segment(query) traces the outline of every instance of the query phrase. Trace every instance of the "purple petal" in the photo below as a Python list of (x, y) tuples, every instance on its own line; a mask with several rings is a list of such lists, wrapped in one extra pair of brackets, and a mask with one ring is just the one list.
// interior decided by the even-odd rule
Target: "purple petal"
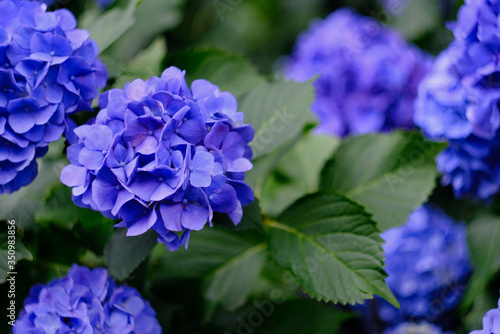
[(197, 230), (195, 231), (201, 230), (208, 220), (208, 209), (198, 204), (192, 203), (188, 203), (185, 208), (181, 219), (183, 227), (192, 230)]
[(113, 138), (113, 134), (111, 130), (107, 126), (103, 125), (97, 124), (90, 126), (86, 135), (85, 142), (85, 146), (90, 150), (98, 151), (107, 150), (111, 144)]
[(70, 187), (73, 187), (78, 186), (84, 184), (87, 176), (87, 170), (85, 167), (81, 167), (72, 165), (65, 166), (61, 173), (61, 182), (66, 185)]
[(101, 167), (102, 164), (104, 160), (105, 156), (102, 152), (98, 151), (92, 151), (85, 147), (81, 150), (79, 157), (79, 163), (91, 170), (96, 170)]
[(175, 231), (179, 232), (183, 230), (181, 222), (181, 216), (184, 210), (182, 204), (168, 204), (164, 203), (160, 205), (160, 213), (163, 221), (166, 228), (171, 231)]

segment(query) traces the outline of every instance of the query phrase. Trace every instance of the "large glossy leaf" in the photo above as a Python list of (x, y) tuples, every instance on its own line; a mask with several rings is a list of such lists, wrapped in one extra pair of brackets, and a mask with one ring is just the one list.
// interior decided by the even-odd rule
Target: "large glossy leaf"
[(165, 39), (161, 37), (154, 41), (147, 49), (142, 51), (122, 68), (122, 72), (113, 85), (113, 88), (123, 89), (126, 83), (138, 79), (146, 80), (154, 76), (160, 76), (163, 70), (162, 63), (166, 53), (166, 44)]
[(264, 235), (258, 229), (249, 229), (237, 232), (215, 225), (211, 228), (206, 227), (201, 231), (191, 234), (188, 251), (181, 249), (175, 252), (169, 252), (159, 247), (153, 252), (151, 277), (153, 281), (160, 282), (171, 279), (201, 278), (204, 283), (203, 289), (208, 308), (208, 314), (211, 314), (215, 306), (220, 305), (227, 309), (234, 309), (244, 304), (250, 293), (254, 283), (261, 270), (267, 255), (264, 240)]
[(277, 215), (293, 202), (306, 194), (316, 192), (318, 189), (319, 176), (322, 168), (327, 160), (340, 142), (336, 138), (329, 136), (321, 136), (310, 134), (305, 135), (288, 150), (279, 160), (276, 166), (264, 185), (261, 203), (264, 212), (269, 215)]
[[(144, 234), (137, 236), (126, 236), (126, 229), (119, 229), (114, 234), (109, 241), (105, 249), (105, 257), (109, 273), (116, 279), (121, 280), (126, 279), (138, 265), (147, 258), (151, 251), (157, 243), (157, 234), (153, 229)], [(167, 251), (164, 246), (164, 251)]]
[(435, 157), (445, 145), (424, 140), (421, 134), (413, 133), (394, 132), (390, 134), (367, 135), (351, 138), (342, 143), (331, 159), (326, 164), (322, 172), (319, 186), (320, 190), (337, 192), (343, 194), (361, 204), (370, 212), (382, 231), (398, 226), (406, 222), (409, 214), (426, 200), (434, 187), (437, 174)]
[(135, 19), (132, 24), (121, 37), (119, 37), (111, 47), (109, 53), (115, 57), (123, 61), (127, 61), (131, 59), (142, 49), (146, 47), (158, 36), (167, 30), (172, 28), (179, 24), (182, 19), (182, 7), (186, 1), (184, 0), (142, 0), (135, 13)]
[(209, 308), (213, 308), (218, 305), (222, 305), (225, 309), (234, 310), (244, 304), (253, 287), (253, 284), (259, 275), (267, 255), (265, 243), (260, 243), (250, 248), (211, 271), (205, 284), (204, 295), (209, 304)]
[(105, 12), (101, 15), (100, 11), (96, 7), (92, 10), (87, 10), (84, 17), (79, 22), (81, 28), (88, 30), (90, 37), (95, 40), (101, 53), (106, 50), (109, 46), (124, 34), (128, 29), (134, 25), (135, 21), (135, 13), (139, 4), (141, 3), (141, 0), (129, 0), (128, 4), (126, 8), (117, 7)]
[(399, 305), (385, 283), (386, 274), (383, 270), (384, 260), (382, 247), (383, 241), (379, 236), (376, 224), (359, 205), (339, 195), (324, 193), (317, 193), (304, 197), (293, 204), (274, 222), (269, 222), (270, 228), (269, 246), (271, 255), (278, 265), (291, 272), (298, 283), (305, 292), (315, 299), (345, 304), (360, 303), (377, 295), (383, 297), (394, 305)]
[(245, 113), (245, 121), (253, 125), (255, 131), (255, 137), (251, 144), (255, 158), (271, 152), (300, 135), (305, 125), (309, 122), (314, 122), (314, 117), (310, 111), (310, 107), (314, 99), (314, 90), (310, 81), (299, 83), (292, 81), (286, 81), (278, 80), (260, 84), (246, 94), (240, 101), (239, 109)]

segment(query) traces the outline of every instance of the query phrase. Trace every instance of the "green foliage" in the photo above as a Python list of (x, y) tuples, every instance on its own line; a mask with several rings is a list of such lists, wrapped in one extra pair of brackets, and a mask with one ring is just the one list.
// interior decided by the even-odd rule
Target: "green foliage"
[(462, 301), (462, 307), (466, 308), (474, 305), (474, 309), (479, 308), (476, 304), (478, 296), (486, 293), (488, 285), (495, 276), (500, 270), (500, 243), (497, 241), (500, 240), (500, 217), (490, 214), (483, 214), (472, 221), (468, 226), (468, 241), (471, 258), (474, 268), (474, 272), (468, 285), (467, 290)]
[(328, 136), (318, 136), (309, 133), (305, 135), (288, 150), (283, 155), (279, 160), (271, 174), (266, 180), (262, 195), (262, 206), (265, 213), (274, 216), (280, 213), (289, 205), (299, 198), (308, 193), (312, 193), (318, 190), (318, 185), (320, 172), (326, 161), (339, 144), (338, 139)]
[(333, 191), (343, 194), (364, 206), (368, 212), (372, 213), (375, 220), (382, 231), (399, 226), (406, 222), (409, 214), (426, 200), (434, 187), (437, 174), (434, 159), (445, 145), (424, 140), (421, 134), (413, 133), (394, 132), (387, 135), (365, 135), (348, 139), (343, 142), (330, 160), (326, 164), (322, 172), (319, 187), (322, 191)]
[(346, 312), (335, 309), (328, 305), (307, 300), (290, 300), (280, 304), (271, 304), (270, 301), (257, 303), (258, 309), (267, 318), (264, 322), (263, 326), (259, 328), (258, 333), (263, 334), (286, 334), (290, 333), (299, 334), (307, 334), (311, 333), (320, 334), (330, 334), (336, 332), (344, 321), (354, 317), (354, 315)]
[[(9, 258), (8, 245), (8, 233), (0, 233), (0, 284), (4, 283), (8, 276), (8, 272), (17, 271), (11, 269), (8, 261), (13, 259)], [(20, 261), (24, 259), (32, 261), (33, 257), (30, 251), (23, 244), (19, 235), (15, 235), (15, 242), (13, 245), (15, 248), (15, 261), (16, 265)]]
[[(156, 37), (161, 35), (165, 31), (173, 28), (179, 24), (182, 18), (182, 10), (185, 0), (142, 0), (137, 7), (134, 14), (135, 20), (133, 20), (125, 32), (115, 40), (114, 44), (110, 48), (109, 53), (122, 61), (127, 61), (135, 57), (138, 52), (149, 45)], [(167, 52), (163, 52), (163, 55)]]
[(277, 264), (290, 271), (304, 291), (317, 300), (346, 304), (360, 303), (376, 294), (386, 299), (395, 306), (399, 304), (387, 287), (384, 280), (387, 275), (383, 270), (383, 240), (379, 237), (376, 225), (359, 205), (339, 195), (323, 193), (318, 193), (304, 197), (292, 205), (274, 222), (270, 222), (269, 248), (272, 257)]
[(247, 93), (241, 100), (239, 107), (240, 110), (245, 112), (245, 118), (246, 122), (252, 124), (255, 130), (255, 137), (251, 144), (254, 154), (254, 158), (270, 153), (300, 135), (304, 126), (309, 122), (314, 121), (312, 114), (309, 109), (314, 99), (314, 91), (311, 85), (311, 81), (301, 83), (279, 80), (262, 83)]
[(124, 68), (121, 68), (121, 73), (115, 82), (113, 86), (115, 88), (123, 89), (126, 83), (138, 79), (146, 80), (154, 76), (160, 76), (163, 70), (162, 65), (166, 52), (166, 43), (164, 38), (158, 38), (146, 49), (137, 54)]
[(80, 19), (79, 24), (81, 28), (88, 30), (91, 38), (94, 39), (99, 47), (99, 51), (102, 53), (113, 43), (121, 37), (128, 29), (134, 25), (136, 19), (135, 14), (138, 6), (141, 2), (141, 0), (129, 0), (127, 7), (125, 8), (116, 7), (102, 14), (97, 8), (90, 9), (86, 11), (84, 16)]
[(119, 280), (125, 280), (139, 264), (146, 259), (151, 251), (157, 244), (157, 234), (155, 231), (151, 230), (139, 236), (130, 237), (126, 235), (126, 229), (118, 229), (113, 235), (106, 246), (104, 253), (107, 265), (110, 275)]

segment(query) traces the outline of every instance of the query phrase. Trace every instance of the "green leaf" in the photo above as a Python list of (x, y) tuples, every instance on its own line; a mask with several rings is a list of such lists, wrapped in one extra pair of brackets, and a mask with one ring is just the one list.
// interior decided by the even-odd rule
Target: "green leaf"
[(105, 249), (104, 253), (107, 265), (111, 276), (119, 280), (123, 280), (129, 276), (132, 272), (141, 262), (147, 258), (154, 246), (158, 244), (157, 239), (157, 234), (153, 229), (139, 236), (126, 236), (126, 229), (119, 229), (114, 234), (109, 241)]
[(465, 316), (463, 319), (464, 324), (467, 334), (475, 330), (479, 330), (483, 328), (482, 321), (483, 317), (489, 310), (498, 308), (497, 290), (494, 294), (489, 292), (479, 294), (475, 296), (475, 301), (473, 306)]
[(264, 228), (261, 210), (258, 199), (255, 199), (253, 202), (243, 208), (243, 216), (241, 221), (236, 227), (227, 214), (214, 212), (213, 224), (222, 226), (230, 230), (235, 231), (242, 231), (250, 229), (255, 229), (259, 231), (264, 232)]
[(225, 51), (213, 49), (207, 49), (203, 50), (195, 50), (169, 55), (168, 63), (176, 66), (183, 70), (186, 70), (186, 78), (189, 83), (198, 79), (205, 79), (216, 85), (223, 91), (230, 91), (237, 99), (254, 87), (266, 81), (249, 62), (243, 57), (239, 55)]
[(257, 309), (266, 319), (259, 329), (258, 334), (308, 334), (312, 333), (319, 334), (327, 334), (336, 333), (342, 323), (347, 320), (355, 317), (354, 314), (334, 309), (329, 305), (319, 303), (309, 300), (292, 300), (277, 304), (267, 301), (255, 302)]
[(226, 309), (232, 311), (243, 305), (252, 290), (253, 284), (260, 272), (267, 256), (265, 243), (260, 243), (250, 248), (211, 271), (205, 283), (204, 295), (209, 304), (209, 309), (215, 309), (215, 306), (220, 305)]
[(271, 256), (278, 265), (290, 272), (304, 291), (315, 299), (330, 302), (346, 304), (362, 303), (366, 299), (370, 299), (375, 294), (384, 298), (394, 305), (399, 305), (384, 281), (387, 276), (383, 270), (384, 262), (382, 245), (383, 241), (379, 236), (376, 224), (359, 205), (339, 195), (323, 193), (316, 193), (305, 197), (294, 203), (278, 218), (278, 222), (269, 222), (270, 229), (269, 246)]
[(137, 8), (135, 12), (135, 19), (133, 23), (116, 41), (111, 47), (109, 51), (115, 57), (123, 61), (127, 61), (133, 58), (138, 52), (146, 47), (158, 36), (164, 32), (174, 27), (180, 23), (182, 19), (182, 10), (185, 0), (143, 0)]
[(135, 13), (140, 2), (140, 0), (130, 0), (126, 8), (121, 8), (117, 7), (105, 12), (104, 14), (100, 15), (100, 11), (96, 8), (85, 11), (85, 15), (79, 22), (81, 28), (88, 30), (90, 38), (94, 39), (99, 47), (100, 54), (110, 46), (110, 45), (123, 35), (128, 29), (134, 25), (135, 21)]
[(189, 246), (186, 251), (182, 248), (177, 251), (173, 252), (166, 251), (163, 245), (160, 245), (154, 249), (152, 257), (153, 269), (151, 273), (152, 278), (159, 281), (176, 278), (191, 278), (203, 276), (207, 276), (213, 271), (222, 266), (233, 258), (244, 253), (249, 249), (264, 241), (263, 235), (255, 230), (250, 230), (239, 232), (234, 232), (219, 226), (214, 226), (211, 228), (205, 228), (200, 231), (191, 233), (189, 241)]
[(500, 217), (489, 214), (483, 214), (472, 221), (468, 226), (468, 244), (474, 268), (473, 274), (469, 282), (466, 292), (462, 301), (462, 305), (467, 307), (475, 303), (477, 296), (485, 292), (487, 287), (493, 276), (500, 271), (500, 243), (497, 241), (500, 240)]
[(153, 251), (151, 276), (153, 281), (159, 284), (167, 280), (174, 279), (202, 278), (204, 282), (204, 294), (208, 307), (208, 318), (217, 305), (230, 309), (234, 309), (244, 304), (250, 293), (257, 277), (260, 273), (266, 257), (264, 235), (254, 228), (237, 232), (215, 225), (211, 228), (206, 228), (201, 231), (191, 234), (188, 251), (181, 249), (175, 252), (169, 252), (159, 246)]
[(393, 227), (399, 226), (406, 222), (409, 214), (417, 207), (423, 203), (434, 188), (437, 175), (437, 169), (434, 161), (436, 156), (445, 145), (441, 143), (436, 143), (424, 140), (421, 134), (413, 133), (394, 132), (390, 134), (378, 135), (367, 135), (351, 138), (342, 143), (331, 159), (326, 164), (322, 172), (319, 188), (323, 191), (341, 193), (364, 206), (367, 212), (373, 213), (373, 218), (378, 224), (379, 229), (383, 231)]
[[(1, 233), (0, 236), (0, 284), (4, 283), (8, 276), (8, 272), (14, 272), (16, 271), (15, 267), (20, 260), (24, 259), (32, 261), (33, 257), (29, 250), (23, 244), (19, 235), (15, 234), (15, 245), (14, 243), (15, 251), (15, 264), (9, 263), (9, 260), (14, 260), (9, 258), (8, 240), (8, 232), (6, 233)], [(15, 229), (10, 229), (9, 227), (9, 231), (15, 231)], [(15, 226), (8, 223), (8, 226)], [(9, 267), (12, 265), (14, 267)]]
[(262, 203), (263, 211), (270, 215), (277, 215), (297, 199), (308, 193), (312, 193), (317, 191), (320, 172), (325, 163), (340, 142), (332, 136), (317, 136), (309, 133), (302, 138), (285, 153), (280, 159), (271, 175), (265, 182), (262, 197)]
[(123, 89), (126, 83), (138, 79), (146, 80), (154, 76), (161, 76), (163, 64), (162, 63), (166, 53), (166, 43), (164, 38), (161, 37), (156, 40), (145, 50), (139, 53), (134, 59), (130, 61), (124, 69), (122, 75), (118, 77), (113, 86), (115, 88)]
[(239, 110), (245, 112), (245, 122), (251, 124), (255, 130), (255, 136), (250, 145), (253, 149), (254, 155), (254, 159), (271, 152), (290, 141), (299, 136), (306, 123), (314, 121), (314, 117), (310, 111), (310, 107), (314, 99), (314, 90), (310, 81), (300, 83), (292, 81), (276, 80), (278, 81), (266, 82), (260, 84), (246, 94), (239, 102)]

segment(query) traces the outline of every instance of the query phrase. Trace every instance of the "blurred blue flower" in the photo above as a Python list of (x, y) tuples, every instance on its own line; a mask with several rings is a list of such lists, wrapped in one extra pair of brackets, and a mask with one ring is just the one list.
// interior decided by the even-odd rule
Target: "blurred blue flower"
[(45, 4), (28, 1), (0, 0), (0, 193), (11, 193), (33, 181), (37, 174), (37, 166), (36, 159), (45, 155), (49, 143), (58, 140), (64, 132), (69, 137), (74, 126), (68, 115), (84, 110), (90, 110), (92, 101), (98, 94), (98, 88), (103, 88), (108, 78), (104, 66), (97, 57), (98, 51), (96, 43), (88, 38), (88, 31), (76, 29), (76, 20), (68, 10), (62, 9), (47, 13)]
[(286, 77), (300, 81), (305, 81), (319, 74), (319, 78), (314, 83), (317, 95), (312, 107), (320, 121), (317, 132), (342, 136), (372, 132), (389, 131), (395, 128), (413, 128), (413, 105), (417, 92), (417, 85), (430, 68), (432, 58), (415, 47), (408, 45), (396, 31), (382, 26), (374, 19), (361, 16), (347, 9), (341, 9), (329, 15), (325, 20), (313, 22), (308, 30), (301, 34), (298, 38), (292, 54), (286, 65)]
[(25, 300), (24, 308), (20, 313), (13, 329), (13, 334), (38, 333), (70, 333), (91, 334), (95, 333), (118, 334), (158, 334), (162, 332), (156, 317), (155, 311), (151, 307), (134, 288), (126, 286), (117, 286), (104, 268), (91, 269), (73, 264), (66, 276), (59, 279), (55, 279), (46, 285), (38, 284), (30, 288), (30, 294)]
[(465, 288), (471, 270), (468, 251), (465, 225), (456, 223), (440, 209), (429, 204), (425, 204), (410, 215), (407, 223), (401, 227), (386, 231), (380, 236), (387, 242), (384, 246), (386, 270), (387, 274), (386, 283), (400, 303), (400, 310), (379, 297), (367, 302), (371, 306), (363, 310), (375, 310), (375, 314), (370, 315), (388, 325), (393, 326), (406, 321), (415, 322), (423, 320), (445, 326), (450, 318), (449, 314), (457, 305)]
[(251, 169), (252, 151), (248, 144), (253, 138), (254, 132), (251, 126), (242, 124), (243, 114), (238, 112), (235, 97), (229, 93), (221, 91), (214, 85), (204, 80), (195, 80), (189, 90), (183, 72), (171, 66), (159, 77), (154, 77), (146, 81), (136, 80), (126, 85), (124, 90), (114, 89), (102, 94), (99, 101), (100, 110), (94, 122), (74, 129), (79, 141), (68, 148), (69, 165), (62, 172), (61, 179), (64, 184), (73, 187), (73, 199), (77, 205), (101, 211), (105, 216), (122, 220), (116, 227), (128, 227), (127, 235), (139, 235), (153, 228), (159, 234), (158, 241), (165, 244), (170, 250), (177, 250), (188, 239), (190, 231), (202, 229), (207, 222), (211, 222), (214, 211), (227, 213), (236, 225), (241, 221), (242, 207), (253, 201), (253, 192), (243, 181), (245, 172)]
[(410, 323), (406, 322), (398, 325), (393, 328), (387, 329), (381, 334), (454, 334), (451, 332), (443, 332), (442, 329), (432, 324), (426, 322), (414, 323)]
[(451, 184), (457, 199), (468, 195), (476, 199), (488, 200), (500, 190), (499, 156), (500, 126), (500, 113), (498, 105), (500, 101), (500, 65), (497, 60), (500, 48), (500, 30), (497, 26), (500, 10), (498, 4), (485, 0), (467, 1), (458, 13), (458, 21), (449, 25), (455, 36), (455, 41), (439, 56), (430, 73), (422, 82), (419, 88), (419, 95), (415, 105), (416, 110), (414, 120), (430, 138), (449, 141), (451, 146), (437, 157), (438, 168), (444, 175), (442, 181), (445, 185)]
[(483, 329), (481, 330), (476, 330), (471, 332), (470, 334), (488, 334), (497, 333), (499, 332), (500, 316), (500, 299), (498, 302), (498, 308), (489, 310), (484, 316), (482, 320), (483, 325)]

